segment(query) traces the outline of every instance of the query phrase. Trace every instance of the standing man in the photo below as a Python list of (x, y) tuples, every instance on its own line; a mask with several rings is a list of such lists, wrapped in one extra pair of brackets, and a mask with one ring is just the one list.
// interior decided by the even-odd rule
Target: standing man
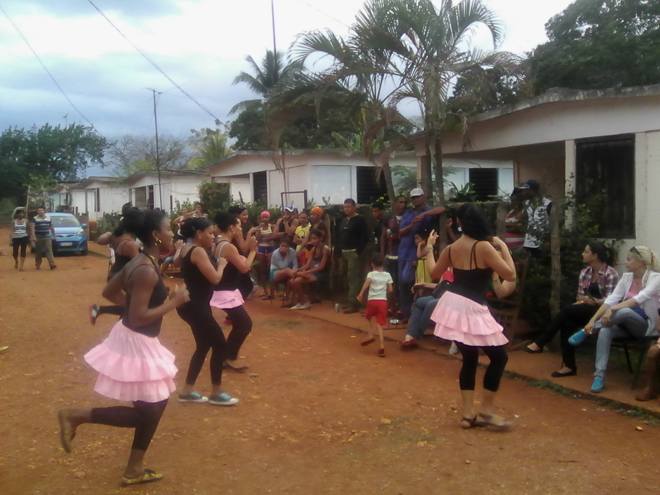
[(37, 213), (31, 223), (30, 235), (31, 241), (35, 254), (35, 265), (37, 270), (40, 270), (43, 256), (47, 257), (48, 262), (51, 270), (55, 269), (56, 265), (54, 260), (52, 248), (52, 240), (54, 235), (54, 231), (50, 217), (47, 215), (44, 207), (40, 206), (37, 210)]
[(340, 240), (342, 249), (341, 254), (346, 267), (348, 283), (347, 299), (348, 303), (344, 309), (344, 313), (353, 313), (358, 312), (359, 308), (357, 297), (363, 278), (363, 267), (360, 261), (363, 252), (368, 244), (369, 236), (367, 223), (365, 219), (357, 213), (356, 202), (350, 198), (344, 201), (343, 208), (346, 217), (342, 225), (340, 232)]
[(394, 294), (389, 305), (391, 316), (398, 315), (399, 306), (398, 301), (398, 252), (400, 239), (399, 234), (399, 225), (403, 215), (406, 210), (407, 200), (405, 196), (398, 196), (392, 206), (392, 215), (386, 220), (385, 240), (384, 244), (385, 250), (384, 254), (385, 260), (385, 270), (391, 275), (394, 282)]
[(380, 202), (376, 202), (372, 204), (372, 216), (374, 220), (373, 237), (372, 235), (373, 243), (373, 252), (380, 255), (384, 260), (386, 243), (386, 222), (384, 214), (384, 205)]
[(401, 218), (399, 231), (398, 266), (399, 301), (402, 322), (407, 322), (410, 315), (413, 297), (412, 290), (415, 280), (415, 273), (417, 258), (417, 251), (414, 239), (415, 235), (425, 232), (430, 232), (434, 227), (435, 218), (447, 211), (444, 206), (429, 208), (423, 189), (418, 187), (410, 190), (410, 197), (413, 207), (412, 209), (407, 209)]
[(523, 212), (526, 218), (526, 231), (523, 246), (531, 256), (538, 257), (540, 254), (544, 238), (549, 234), (550, 228), (550, 213), (552, 205), (552, 201), (548, 198), (543, 196), (540, 191), (540, 184), (535, 180), (531, 179), (519, 185), (516, 189), (522, 194), (523, 202)]

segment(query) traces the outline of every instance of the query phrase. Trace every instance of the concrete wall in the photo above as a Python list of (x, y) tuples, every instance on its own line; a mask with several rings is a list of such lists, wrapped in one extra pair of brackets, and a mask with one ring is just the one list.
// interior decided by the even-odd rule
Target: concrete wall
[(636, 242), (650, 247), (660, 254), (660, 206), (658, 198), (660, 191), (660, 131), (637, 133), (635, 137), (635, 191), (636, 231)]
[(540, 183), (543, 194), (554, 199), (561, 198), (565, 193), (565, 144), (561, 143), (550, 143), (543, 145), (522, 147), (513, 152), (514, 162), (515, 183), (520, 183), (530, 179), (535, 179)]
[(181, 205), (187, 201), (193, 203), (199, 200), (199, 187), (206, 177), (199, 175), (162, 175), (161, 180), (162, 203), (161, 205), (160, 198), (157, 175), (153, 175), (149, 174), (133, 181), (126, 186), (126, 190), (152, 186), (154, 191), (154, 207), (163, 209), (169, 212), (177, 208), (177, 202)]

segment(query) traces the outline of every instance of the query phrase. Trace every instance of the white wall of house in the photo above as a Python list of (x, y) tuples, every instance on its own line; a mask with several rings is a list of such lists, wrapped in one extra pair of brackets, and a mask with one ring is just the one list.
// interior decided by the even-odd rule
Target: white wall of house
[(199, 187), (206, 177), (199, 175), (163, 175), (161, 178), (161, 185), (159, 190), (158, 179), (156, 174), (149, 174), (130, 181), (126, 187), (131, 189), (130, 201), (137, 205), (136, 196), (144, 194), (139, 189), (152, 187), (153, 191), (154, 207), (163, 209), (170, 212), (187, 201), (193, 203), (199, 200)]

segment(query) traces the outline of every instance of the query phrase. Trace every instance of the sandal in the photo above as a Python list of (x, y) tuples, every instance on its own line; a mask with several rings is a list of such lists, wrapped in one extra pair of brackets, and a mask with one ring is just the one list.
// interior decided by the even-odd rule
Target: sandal
[(495, 415), (483, 413), (478, 413), (475, 419), (475, 425), (480, 426), (488, 427), (491, 431), (502, 432), (506, 432), (511, 430), (512, 426), (511, 422), (501, 417)]
[(477, 422), (477, 417), (475, 414), (472, 418), (463, 416), (460, 422), (460, 424), (461, 428), (466, 429), (471, 429), (471, 428), (480, 426), (482, 425)]
[(164, 476), (162, 474), (157, 472), (150, 469), (144, 469), (142, 475), (134, 478), (130, 478), (122, 475), (121, 482), (121, 486), (130, 486), (140, 484), (149, 483), (161, 480)]
[(241, 373), (243, 373), (247, 371), (249, 367), (247, 366), (234, 365), (228, 361), (224, 361), (223, 366), (224, 369), (230, 370), (234, 372)]

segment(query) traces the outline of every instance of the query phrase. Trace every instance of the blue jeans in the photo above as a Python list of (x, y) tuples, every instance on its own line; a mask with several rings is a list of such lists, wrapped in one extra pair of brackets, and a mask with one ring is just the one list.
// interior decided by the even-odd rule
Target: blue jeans
[(431, 316), (439, 300), (431, 296), (418, 297), (412, 306), (410, 317), (408, 324), (406, 334), (416, 339), (422, 338), (426, 329), (431, 321)]
[(604, 378), (608, 363), (612, 341), (615, 338), (627, 337), (642, 338), (646, 335), (648, 325), (648, 321), (630, 308), (624, 308), (615, 312), (610, 321), (609, 326), (600, 328), (598, 334), (595, 363), (595, 375)]
[(399, 303), (399, 307), (403, 319), (408, 319), (410, 316), (411, 308), (413, 300), (412, 288), (415, 281), (415, 267), (416, 259), (410, 260), (399, 259), (398, 264)]

